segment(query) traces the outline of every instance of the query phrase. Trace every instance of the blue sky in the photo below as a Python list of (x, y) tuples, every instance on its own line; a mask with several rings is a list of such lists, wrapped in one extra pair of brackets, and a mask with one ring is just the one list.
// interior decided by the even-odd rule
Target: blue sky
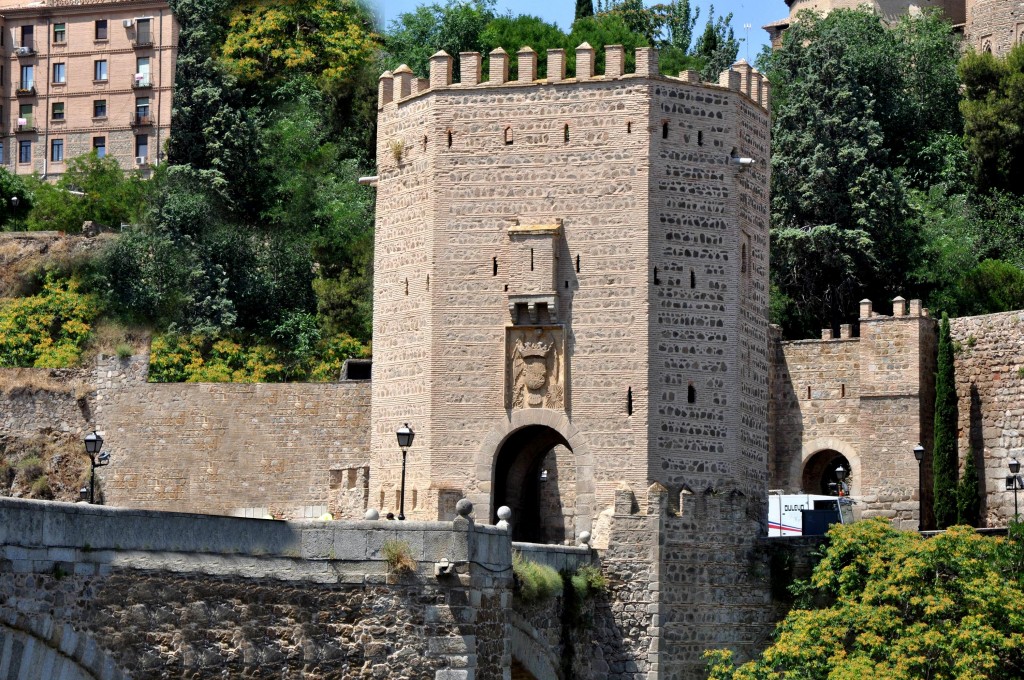
[[(751, 58), (755, 58), (767, 40), (767, 33), (759, 27), (788, 15), (788, 9), (784, 0), (719, 0), (711, 2), (707, 0), (695, 0), (692, 4), (701, 8), (701, 18), (697, 25), (702, 27), (708, 13), (708, 4), (714, 4), (717, 15), (732, 12), (734, 16), (732, 24), (736, 31), (737, 37), (743, 39), (747, 33), (742, 26), (747, 23), (751, 24), (749, 50)], [(564, 30), (568, 29), (574, 16), (575, 0), (497, 0), (498, 13), (533, 14), (558, 25)], [(435, 1), (443, 4), (444, 0), (372, 0), (386, 26), (401, 13), (410, 11), (419, 5)], [(740, 47), (740, 57), (746, 57), (746, 45)], [(647, 0), (646, 5), (656, 4)]]

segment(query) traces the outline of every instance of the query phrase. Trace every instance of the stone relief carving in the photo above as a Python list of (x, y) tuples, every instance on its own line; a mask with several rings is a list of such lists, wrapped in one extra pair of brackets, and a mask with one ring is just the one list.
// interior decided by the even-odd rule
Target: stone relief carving
[(534, 408), (565, 409), (565, 399), (564, 332), (562, 326), (516, 326), (507, 329), (506, 396), (506, 406), (513, 409)]

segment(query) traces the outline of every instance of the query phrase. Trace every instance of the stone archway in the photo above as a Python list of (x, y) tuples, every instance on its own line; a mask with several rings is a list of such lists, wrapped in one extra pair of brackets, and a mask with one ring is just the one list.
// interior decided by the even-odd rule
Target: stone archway
[(78, 661), (53, 647), (50, 642), (25, 631), (16, 629), (0, 624), (0, 677), (30, 680), (50, 680), (56, 678), (62, 680), (98, 680), (98, 676), (81, 665)]
[[(492, 522), (496, 521), (496, 510), (500, 506), (497, 480), (499, 461), (517, 446), (521, 446), (527, 435), (516, 435), (521, 431), (532, 432), (534, 443), (529, 448), (543, 449), (545, 457), (554, 449), (554, 458), (530, 459), (540, 454), (527, 452), (519, 466), (525, 470), (529, 468), (526, 462), (533, 462), (538, 477), (546, 468), (550, 485), (554, 475), (556, 483), (549, 488), (572, 486), (575, 493), (559, 493), (564, 519), (568, 513), (572, 518), (565, 524), (564, 539), (573, 541), (584, 531), (591, 531), (595, 505), (594, 460), (586, 439), (564, 413), (550, 409), (532, 408), (512, 411), (508, 420), (498, 421), (484, 438), (476, 458), (476, 474), (482, 485), (467, 495), (477, 508), (477, 516)], [(572, 505), (567, 508), (564, 501), (571, 498)], [(514, 439), (518, 442), (510, 446), (505, 445)], [(508, 476), (504, 483), (507, 491)], [(513, 516), (513, 528), (517, 522)]]
[(562, 435), (552, 428), (542, 425), (529, 425), (514, 432), (503, 442), (495, 458), (493, 482), (492, 523), (497, 521), (496, 508), (507, 505), (512, 511), (512, 539), (516, 541), (549, 544), (562, 544), (567, 537), (572, 538), (576, 510), (575, 487), (575, 457), (569, 444)]
[(839, 452), (831, 449), (826, 449), (816, 453), (805, 462), (801, 480), (801, 487), (804, 492), (810, 494), (837, 495), (838, 491), (838, 481), (837, 468), (845, 469), (844, 481), (851, 486), (854, 481), (852, 474), (852, 467), (848, 459)]
[[(804, 475), (808, 464), (820, 453), (830, 451), (838, 454), (849, 463), (850, 496), (860, 496), (862, 492), (862, 486), (861, 461), (856, 448), (847, 442), (833, 437), (826, 437), (805, 442), (802, 448), (802, 454), (800, 458), (793, 458), (789, 471), (787, 488), (808, 493), (820, 493), (816, 487), (810, 488), (804, 487)], [(826, 464), (822, 463), (823, 469)]]

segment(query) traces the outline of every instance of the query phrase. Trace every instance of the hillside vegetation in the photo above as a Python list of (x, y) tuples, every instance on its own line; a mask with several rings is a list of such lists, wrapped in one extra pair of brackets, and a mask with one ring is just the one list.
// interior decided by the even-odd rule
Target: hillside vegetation
[[(4, 230), (58, 230), (74, 235), (88, 219), (121, 233), (54, 267), (45, 257), (23, 265), (1, 294), (7, 335), (43, 326), (30, 314), (45, 308), (54, 286), (77, 291), (94, 307), (72, 352), (57, 327), (49, 340), (61, 354), (7, 353), (0, 365), (25, 366), (77, 361), (101, 334), (108, 346), (152, 334), (152, 380), (335, 380), (346, 357), (370, 355), (374, 189), (356, 183), (361, 174), (375, 174), (376, 83), (379, 72), (406, 62), (423, 77), (432, 52), (536, 48), (543, 76), (546, 48), (567, 47), (570, 73), (576, 44), (657, 45), (663, 73), (696, 68), (709, 80), (735, 60), (739, 47), (729, 16), (702, 15), (686, 0), (645, 7), (640, 0), (577, 3), (577, 19), (568, 33), (534, 16), (496, 14), (492, 0), (422, 5), (382, 30), (365, 6), (350, 0), (171, 0), (181, 26), (172, 134), (151, 179), (123, 173), (111, 158), (79, 157), (56, 185), (0, 172), (0, 224)], [(1024, 49), (1003, 60), (962, 52), (956, 34), (937, 14), (926, 14), (887, 28), (869, 12), (841, 11), (824, 19), (808, 14), (790, 30), (781, 50), (760, 55), (759, 66), (773, 82), (772, 315), (790, 337), (810, 336), (823, 324), (848, 322), (861, 298), (870, 297), (879, 309), (895, 295), (923, 297), (933, 309), (959, 315), (1024, 307), (1024, 183), (1020, 180), (1024, 121)]]

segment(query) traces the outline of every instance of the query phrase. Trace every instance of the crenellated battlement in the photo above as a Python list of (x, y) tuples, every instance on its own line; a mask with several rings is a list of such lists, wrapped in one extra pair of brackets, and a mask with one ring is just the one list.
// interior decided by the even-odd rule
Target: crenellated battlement
[(637, 48), (635, 54), (636, 67), (634, 73), (625, 73), (625, 48), (621, 45), (605, 46), (605, 73), (596, 74), (597, 53), (592, 46), (585, 42), (575, 48), (576, 72), (573, 77), (566, 77), (567, 54), (565, 49), (548, 49), (546, 55), (548, 71), (546, 78), (538, 79), (539, 54), (527, 45), (517, 51), (518, 67), (514, 78), (510, 74), (508, 53), (500, 47), (488, 54), (488, 80), (483, 80), (483, 55), (477, 51), (460, 53), (459, 81), (454, 81), (454, 58), (442, 50), (431, 56), (429, 79), (417, 78), (410, 67), (404, 64), (393, 71), (386, 71), (379, 78), (378, 109), (384, 111), (391, 105), (396, 105), (432, 91), (452, 89), (547, 85), (565, 85), (639, 78), (656, 79), (743, 93), (753, 102), (767, 110), (770, 106), (770, 85), (768, 80), (745, 60), (741, 60), (722, 73), (717, 83), (701, 82), (699, 72), (691, 70), (681, 72), (675, 77), (661, 75), (659, 69), (658, 50), (648, 47)]

